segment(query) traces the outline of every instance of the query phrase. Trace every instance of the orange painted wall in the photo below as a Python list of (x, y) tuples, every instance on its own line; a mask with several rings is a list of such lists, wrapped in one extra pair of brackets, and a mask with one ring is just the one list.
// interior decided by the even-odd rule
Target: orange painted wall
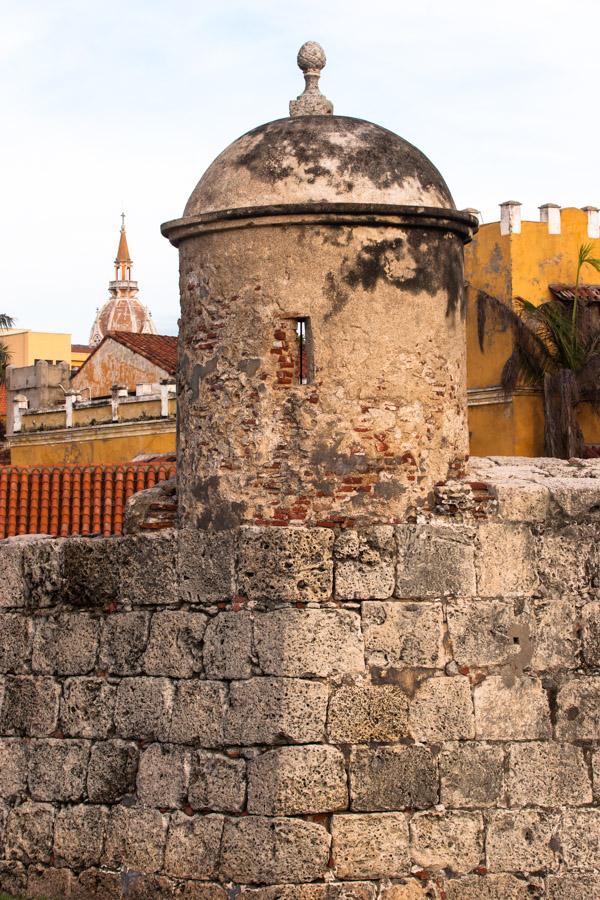
[[(482, 354), (478, 344), (475, 302), (477, 290), (482, 289), (507, 302), (519, 295), (537, 304), (552, 298), (548, 286), (552, 283), (574, 283), (579, 246), (590, 241), (587, 232), (587, 214), (578, 208), (561, 209), (561, 234), (551, 235), (545, 222), (522, 221), (521, 234), (500, 235), (500, 222), (483, 224), (472, 242), (465, 249), (465, 277), (467, 284), (467, 361), (468, 387), (472, 389), (499, 386), (502, 368), (512, 349), (511, 333), (497, 327), (488, 330)], [(513, 397), (511, 412), (507, 411), (507, 404), (497, 403), (469, 408), (469, 422), (472, 455), (512, 455), (535, 456), (543, 454), (543, 404), (541, 396), (522, 395)], [(580, 422), (587, 443), (600, 443), (600, 418), (588, 409), (581, 408)], [(583, 283), (600, 284), (600, 273), (587, 266), (582, 271)], [(592, 241), (595, 256), (600, 256), (600, 238)]]

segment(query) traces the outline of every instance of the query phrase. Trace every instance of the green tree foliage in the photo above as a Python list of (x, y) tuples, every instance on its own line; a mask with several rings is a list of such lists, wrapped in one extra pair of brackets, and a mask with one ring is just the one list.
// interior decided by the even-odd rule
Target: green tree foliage
[[(0, 385), (5, 384), (6, 372), (6, 368), (10, 361), (10, 352), (6, 344), (0, 341)], [(0, 331), (8, 329), (13, 326), (13, 319), (8, 315), (0, 312)]]

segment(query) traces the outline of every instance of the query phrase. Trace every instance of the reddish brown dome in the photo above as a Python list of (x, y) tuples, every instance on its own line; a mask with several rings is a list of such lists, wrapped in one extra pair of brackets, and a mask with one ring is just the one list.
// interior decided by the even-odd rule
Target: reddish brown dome
[(124, 222), (125, 214), (122, 214), (122, 223), (117, 254), (115, 261), (115, 279), (109, 283), (110, 297), (97, 312), (92, 328), (89, 342), (92, 347), (97, 346), (108, 332), (123, 332), (149, 334), (157, 333), (150, 311), (140, 300), (137, 295), (138, 289), (137, 281), (132, 279), (132, 262), (128, 248)]
[(136, 333), (153, 334), (157, 333), (150, 311), (137, 297), (115, 296), (106, 301), (97, 313), (90, 336), (90, 344), (97, 345), (108, 332), (117, 331)]

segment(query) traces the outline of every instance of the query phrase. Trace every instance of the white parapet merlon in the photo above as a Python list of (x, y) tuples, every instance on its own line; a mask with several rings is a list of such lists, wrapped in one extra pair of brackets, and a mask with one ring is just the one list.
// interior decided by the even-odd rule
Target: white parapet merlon
[(17, 433), (21, 432), (22, 426), (22, 417), (21, 415), (22, 411), (28, 409), (28, 399), (23, 395), (18, 394), (13, 397), (13, 415), (12, 432)]
[(561, 234), (561, 207), (557, 204), (551, 203), (547, 203), (539, 206), (540, 216), (540, 222), (547, 224), (549, 234)]
[(588, 221), (588, 230), (587, 228), (588, 237), (592, 238), (596, 238), (600, 237), (600, 211), (597, 207), (591, 206), (583, 206), (583, 211), (587, 213)]
[(73, 408), (74, 404), (78, 399), (77, 393), (73, 391), (74, 392), (67, 392), (65, 396), (65, 428), (73, 428)]
[(161, 417), (168, 417), (169, 413), (169, 399), (170, 395), (174, 394), (176, 390), (176, 386), (174, 382), (169, 380), (161, 382), (160, 388), (161, 406)]
[(518, 234), (521, 232), (521, 203), (518, 201), (506, 201), (500, 204), (501, 217), (500, 218), (500, 231), (501, 235)]
[(111, 394), (112, 421), (116, 423), (119, 419), (119, 398), (126, 398), (128, 394), (127, 388), (118, 384), (112, 385)]

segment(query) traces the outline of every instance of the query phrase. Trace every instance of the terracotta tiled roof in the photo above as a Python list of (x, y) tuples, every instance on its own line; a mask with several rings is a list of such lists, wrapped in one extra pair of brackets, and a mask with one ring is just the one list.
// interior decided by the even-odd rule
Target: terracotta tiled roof
[(177, 364), (177, 337), (168, 335), (145, 334), (119, 331), (107, 333), (102, 340), (94, 349), (91, 354), (82, 364), (77, 372), (81, 372), (89, 361), (104, 343), (108, 340), (113, 340), (119, 343), (138, 354), (165, 371), (170, 375), (175, 376)]
[(127, 463), (117, 465), (36, 467), (0, 466), (0, 539), (21, 534), (50, 534), (54, 536), (83, 535), (122, 535), (124, 508), (127, 500), (133, 494), (174, 476), (175, 462), (167, 459), (159, 462)]
[(117, 341), (166, 371), (171, 375), (175, 375), (177, 364), (177, 337), (168, 335), (147, 334), (126, 332), (109, 332), (106, 337)]
[[(595, 302), (600, 302), (600, 284), (579, 284), (578, 296), (581, 300)], [(572, 301), (574, 297), (575, 289), (575, 285), (563, 284), (551, 284), (548, 286), (557, 299)]]
[(92, 348), (90, 345), (84, 344), (78, 344), (74, 343), (76, 344), (71, 344), (71, 348), (72, 352), (91, 352)]

